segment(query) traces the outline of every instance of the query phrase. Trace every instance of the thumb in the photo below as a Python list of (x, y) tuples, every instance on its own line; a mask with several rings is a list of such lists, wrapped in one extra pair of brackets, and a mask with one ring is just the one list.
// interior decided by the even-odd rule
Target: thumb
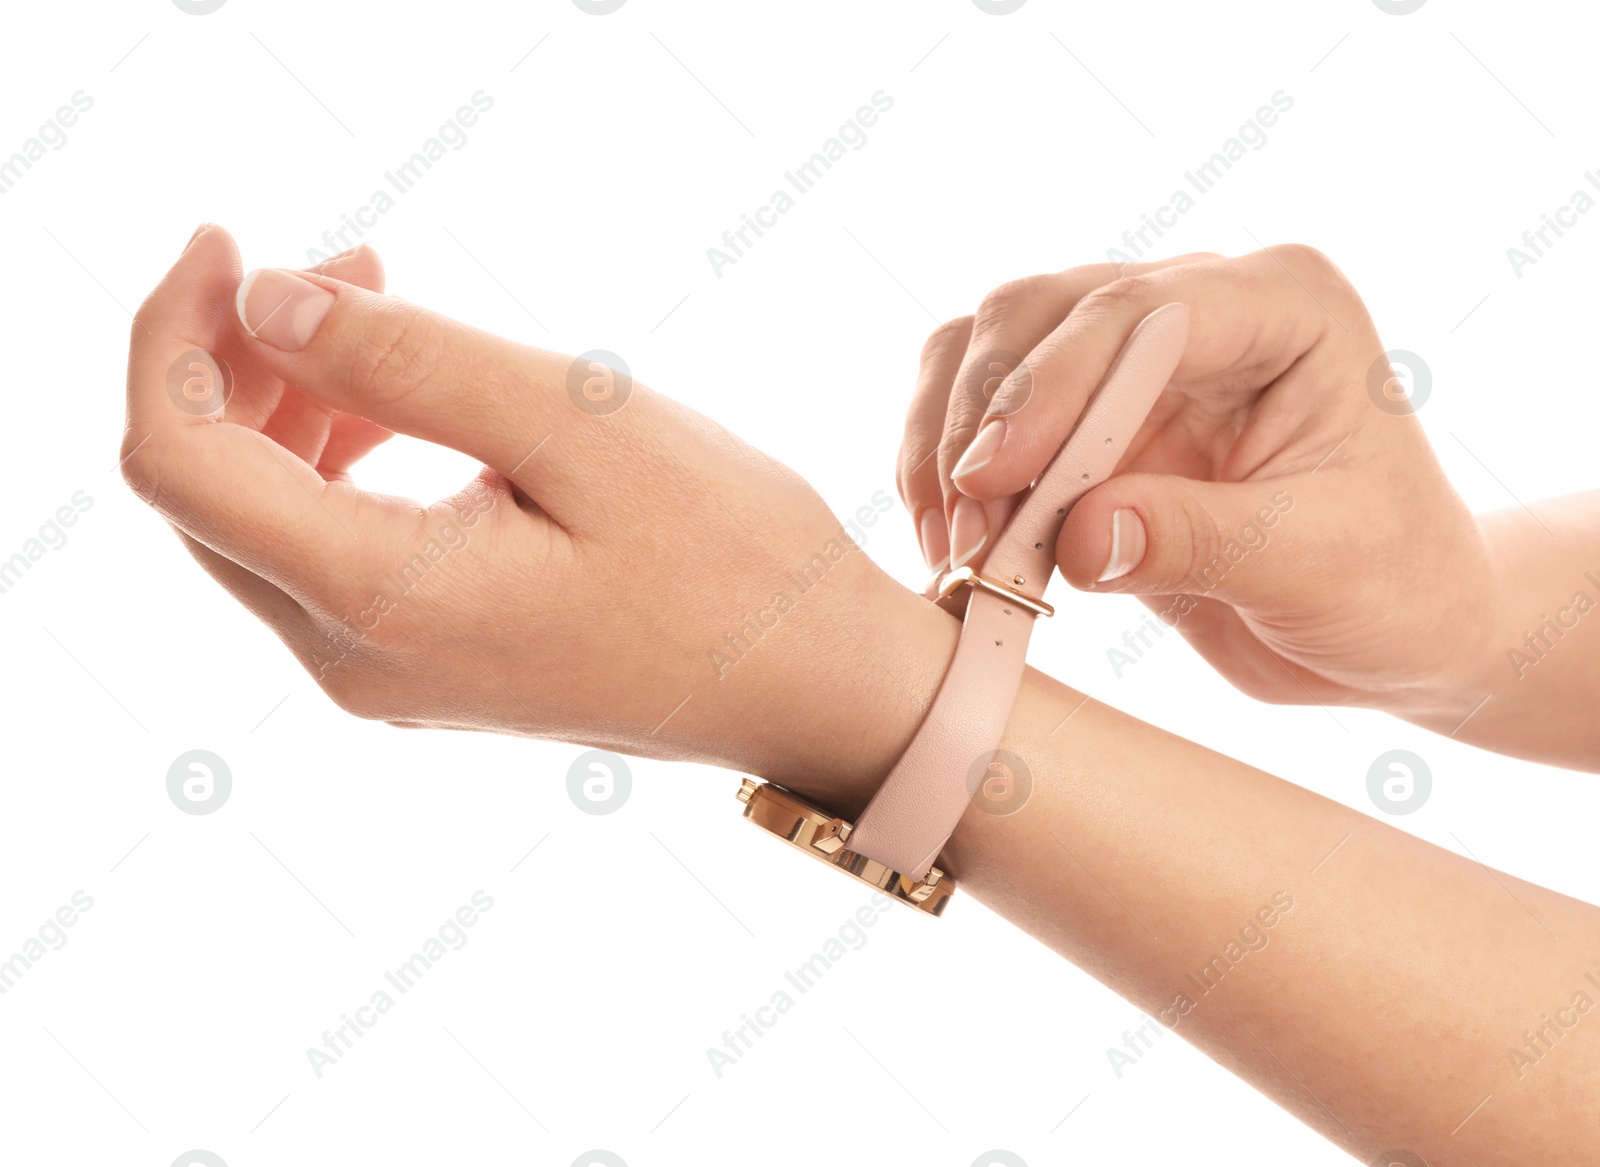
[(1093, 591), (1156, 595), (1188, 594), (1209, 596), (1237, 606), (1278, 609), (1295, 602), (1314, 568), (1317, 540), (1307, 536), (1309, 507), (1297, 505), (1292, 479), (1236, 483), (1204, 482), (1175, 476), (1139, 473), (1115, 477), (1089, 493), (1069, 512), (1055, 548), (1062, 574), (1073, 586)]

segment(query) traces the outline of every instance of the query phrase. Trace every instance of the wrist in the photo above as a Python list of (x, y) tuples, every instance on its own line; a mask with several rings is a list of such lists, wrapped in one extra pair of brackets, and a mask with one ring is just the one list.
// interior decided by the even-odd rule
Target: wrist
[(844, 580), (800, 629), (801, 644), (780, 665), (789, 675), (790, 700), (771, 710), (767, 725), (747, 740), (742, 770), (770, 780), (845, 818), (857, 817), (911, 743), (939, 687), (960, 635), (960, 622), (927, 599), (903, 587), (862, 557), (854, 579)]
[(1437, 615), (1415, 630), (1416, 645), (1412, 660), (1426, 663), (1409, 685), (1401, 685), (1373, 704), (1387, 712), (1422, 725), (1454, 727), (1504, 681), (1506, 592), (1508, 586), (1502, 554), (1495, 548), (1492, 530), (1477, 517), (1468, 515), (1460, 542), (1462, 550), (1441, 574), (1435, 594), (1422, 599)]

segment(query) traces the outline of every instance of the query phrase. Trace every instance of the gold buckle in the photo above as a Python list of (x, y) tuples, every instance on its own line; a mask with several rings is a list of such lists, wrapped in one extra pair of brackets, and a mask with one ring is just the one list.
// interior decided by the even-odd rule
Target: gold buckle
[(819, 809), (783, 788), (745, 777), (736, 797), (745, 805), (744, 816), (805, 853), (925, 913), (939, 917), (955, 890), (955, 882), (936, 867), (930, 868), (923, 880), (914, 880), (845, 847), (854, 825)]
[[(997, 596), (1032, 611), (1035, 615), (1049, 617), (1054, 615), (1054, 608), (1041, 600), (1037, 600), (1017, 590), (1012, 586), (982, 575), (969, 567), (961, 567), (946, 573), (940, 580), (938, 591), (941, 598), (947, 598), (964, 585), (969, 585)], [(1012, 582), (1019, 586), (1026, 582), (1022, 576), (1015, 576)]]

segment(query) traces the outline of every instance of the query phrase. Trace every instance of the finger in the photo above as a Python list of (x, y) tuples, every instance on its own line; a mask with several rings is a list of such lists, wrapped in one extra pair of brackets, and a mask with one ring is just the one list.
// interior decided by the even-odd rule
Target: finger
[(327, 481), (348, 481), (350, 468), (372, 450), (393, 436), (393, 431), (353, 414), (336, 414), (316, 469)]
[(272, 629), (287, 643), (312, 633), (314, 626), (312, 620), (303, 607), (284, 591), (210, 548), (176, 526), (175, 531), (185, 547), (205, 571), (249, 611)]
[(992, 544), (992, 537), (1002, 531), (1019, 504), (1020, 496), (1014, 495), (992, 500), (979, 500), (958, 494), (952, 510), (951, 527), (951, 568), (970, 566), (980, 569)]
[[(990, 291), (974, 316), (967, 347), (947, 393), (938, 457), (942, 497), (946, 512), (954, 521), (958, 492), (952, 482), (953, 468), (971, 442), (978, 424), (988, 411), (998, 387), (1020, 368), (1025, 376), (1024, 358), (1071, 310), (1084, 295), (1119, 276), (1118, 266), (1107, 262), (1013, 281)], [(982, 514), (981, 508), (964, 507), (964, 518)]]
[[(356, 579), (372, 572), (381, 549), (415, 525), (415, 515), (399, 504), (378, 501), (342, 485), (330, 486), (309, 465), (252, 429), (228, 421), (225, 393), (191, 399), (182, 389), (184, 375), (233, 334), (230, 307), (239, 269), (237, 249), (225, 231), (212, 226), (199, 234), (140, 309), (130, 348), (127, 431), (124, 442), (123, 474), (135, 491), (181, 530), (234, 563), (264, 578), (305, 606), (328, 606)], [(200, 413), (190, 406), (218, 406)]]
[(1142, 597), (1157, 624), (1148, 622), (1143, 628), (1126, 631), (1111, 660), (1116, 675), (1137, 663), (1165, 629), (1175, 629), (1194, 650), (1243, 693), (1262, 702), (1302, 704), (1307, 703), (1344, 704), (1353, 696), (1352, 690), (1279, 654), (1260, 639), (1256, 628), (1235, 608), (1206, 596), (1178, 595)]
[(899, 456), (897, 479), (901, 498), (911, 516), (925, 560), (933, 573), (943, 572), (950, 564), (950, 538), (937, 459), (951, 387), (970, 339), (973, 317), (965, 317), (946, 323), (929, 336), (923, 347)]
[(1151, 311), (1165, 303), (1182, 302), (1191, 307), (1190, 341), (1172, 382), (1206, 381), (1227, 386), (1246, 379), (1264, 388), (1317, 343), (1337, 331), (1353, 339), (1341, 318), (1353, 326), (1365, 315), (1334, 266), (1313, 249), (1290, 245), (1232, 260), (1203, 261), (1141, 272), (1095, 289), (1028, 355), (1024, 375), (1010, 377), (999, 387), (956, 477), (961, 491), (977, 498), (998, 498), (1022, 489), (1039, 474), (1071, 431), (1086, 402), (1135, 326)]
[(1342, 556), (1362, 545), (1360, 517), (1347, 514), (1338, 504), (1338, 479), (1318, 480), (1313, 491), (1306, 476), (1237, 483), (1202, 482), (1176, 476), (1137, 473), (1119, 476), (1092, 490), (1069, 511), (1055, 551), (1063, 576), (1076, 587), (1097, 591), (1131, 593), (1143, 596), (1185, 595), (1211, 598), (1247, 610), (1260, 607), (1288, 613), (1312, 603), (1336, 565), (1328, 562), (1325, 547), (1340, 546)]
[[(262, 428), (262, 433), (309, 464), (318, 467), (339, 413), (289, 386), (284, 388), (275, 409)], [(385, 275), (380, 258), (368, 244), (361, 245), (307, 269), (374, 292), (383, 292)]]
[(286, 386), (276, 407), (261, 429), (262, 435), (314, 467), (319, 463), (323, 448), (327, 442), (337, 413), (321, 403)]
[[(1001, 529), (1010, 512), (992, 504), (1001, 495), (983, 495), (984, 505), (963, 504), (956, 474), (993, 456), (974, 441), (979, 425), (996, 407), (994, 397), (1002, 384), (1029, 384), (1031, 352), (1093, 291), (1120, 278), (1158, 271), (1211, 258), (1197, 253), (1145, 264), (1095, 264), (1005, 283), (987, 296), (974, 319), (966, 353), (949, 389), (937, 462), (944, 508), (958, 537), (953, 537), (952, 565), (979, 561), (990, 535)], [(1026, 396), (1013, 388), (1005, 408), (1012, 412), (1026, 404)]]
[(378, 295), (331, 278), (264, 268), (241, 282), (236, 298), (236, 331), (255, 357), (282, 378), (329, 407), (472, 455), (517, 483), (561, 523), (600, 514), (606, 504), (599, 499), (611, 467), (648, 446), (657, 409), (652, 395), (623, 371), (516, 344), (391, 297)]
[(354, 642), (347, 622), (325, 628), (292, 597), (282, 590), (175, 527), (175, 531), (186, 548), (206, 572), (249, 611), (272, 630), (302, 665), (321, 681), (330, 662), (337, 663), (347, 654)]
[(386, 273), (381, 259), (371, 244), (363, 243), (355, 247), (304, 269), (310, 273), (324, 274), (375, 292), (383, 292), (386, 280)]
[[(185, 547), (206, 572), (249, 611), (273, 629), (286, 644), (294, 647), (314, 631), (314, 624), (304, 609), (286, 592), (206, 546), (180, 528), (173, 527)], [(310, 463), (329, 442), (330, 430), (340, 429), (341, 422), (369, 423), (330, 413), (291, 389), (286, 389), (278, 407), (262, 432)], [(364, 245), (314, 266), (311, 270), (332, 274), (363, 287), (382, 291), (383, 269), (376, 253)]]
[[(1091, 292), (1117, 280), (1214, 258), (1208, 253), (1194, 253), (1143, 264), (1094, 264), (1010, 282), (992, 291), (983, 301), (973, 321), (970, 340), (948, 399), (941, 459), (947, 498), (952, 504), (956, 490), (949, 484), (957, 461), (968, 448), (980, 422), (991, 409), (995, 393), (1004, 382), (1026, 383), (1030, 377), (1026, 358)], [(1020, 408), (1025, 402), (1013, 387), (1010, 408)]]

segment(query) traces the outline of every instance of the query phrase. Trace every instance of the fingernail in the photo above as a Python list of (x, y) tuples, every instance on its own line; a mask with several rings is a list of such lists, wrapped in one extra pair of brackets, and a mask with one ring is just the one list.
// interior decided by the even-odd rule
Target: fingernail
[(979, 500), (961, 496), (954, 506), (950, 534), (951, 548), (951, 568), (960, 568), (982, 549), (988, 537), (988, 525), (983, 505)]
[(958, 479), (987, 465), (995, 456), (1004, 440), (1006, 427), (1004, 418), (994, 418), (984, 424), (952, 470), (952, 479)]
[(931, 572), (938, 573), (944, 570), (950, 560), (950, 542), (949, 533), (941, 509), (935, 505), (923, 508), (918, 522), (920, 547)]
[(364, 242), (347, 249), (311, 266), (310, 270), (322, 272), (329, 267), (340, 263), (354, 256), (369, 245)]
[(214, 225), (208, 221), (201, 223), (196, 229), (187, 242), (183, 251), (186, 252), (193, 244), (209, 227)]
[(1126, 508), (1119, 508), (1113, 512), (1111, 551), (1105, 568), (1096, 582), (1107, 582), (1123, 577), (1137, 567), (1144, 557), (1147, 545), (1147, 534), (1143, 523), (1136, 511)]
[(287, 272), (274, 269), (260, 269), (249, 274), (241, 284), (236, 299), (236, 310), (241, 321), (252, 336), (282, 351), (299, 352), (308, 345), (337, 299), (333, 293)]

